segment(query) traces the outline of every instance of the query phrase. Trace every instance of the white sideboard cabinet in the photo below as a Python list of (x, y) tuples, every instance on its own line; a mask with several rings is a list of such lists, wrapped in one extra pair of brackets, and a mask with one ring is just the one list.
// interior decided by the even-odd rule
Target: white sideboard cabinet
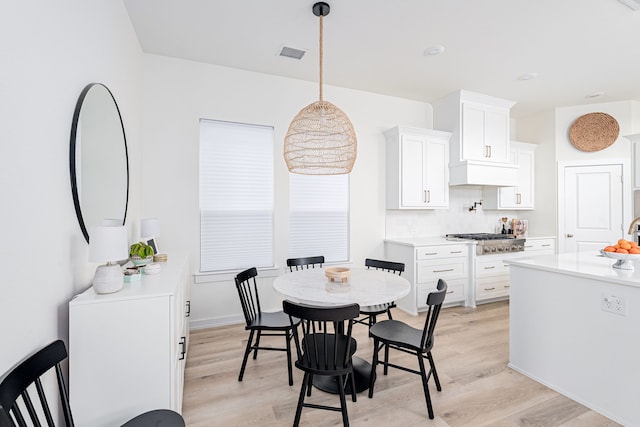
[(426, 129), (398, 126), (385, 132), (386, 142), (386, 209), (445, 209), (449, 207), (449, 184), (448, 179), (449, 143), (450, 133)]
[(162, 271), (154, 275), (143, 275), (140, 281), (125, 284), (122, 290), (114, 294), (98, 295), (91, 288), (73, 298), (69, 304), (69, 378), (70, 400), (76, 425), (97, 427), (120, 425), (137, 415), (146, 411), (164, 408), (181, 412), (184, 372), (188, 346), (189, 334), (188, 318), (190, 309), (188, 259), (171, 254), (168, 262), (160, 263)]

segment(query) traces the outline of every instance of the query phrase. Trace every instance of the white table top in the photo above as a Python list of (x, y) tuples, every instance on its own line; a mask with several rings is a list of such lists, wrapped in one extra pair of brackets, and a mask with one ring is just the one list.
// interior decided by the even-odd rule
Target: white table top
[(319, 305), (342, 305), (355, 303), (364, 306), (386, 303), (397, 300), (408, 294), (410, 290), (410, 284), (408, 280), (398, 275), (372, 269), (360, 268), (351, 268), (351, 274), (347, 283), (329, 281), (325, 274), (324, 269), (316, 268), (285, 273), (274, 280), (273, 285), (275, 290), (284, 297), (295, 302)]

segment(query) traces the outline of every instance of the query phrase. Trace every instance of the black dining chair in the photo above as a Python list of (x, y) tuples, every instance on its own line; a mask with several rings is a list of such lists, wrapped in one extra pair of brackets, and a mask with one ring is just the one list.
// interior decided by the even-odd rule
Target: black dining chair
[[(57, 340), (38, 351), (19, 364), (3, 377), (0, 387), (0, 427), (26, 426), (30, 425), (37, 426), (45, 424), (49, 426), (58, 425), (54, 421), (51, 408), (60, 406), (66, 427), (73, 427), (74, 423), (69, 402), (68, 393), (62, 371), (61, 364), (68, 356), (64, 341)], [(185, 423), (181, 415), (171, 410), (165, 409), (159, 409), (143, 413), (126, 422), (122, 427), (144, 427), (148, 426), (167, 427), (184, 427)], [(58, 388), (58, 398), (48, 399), (41, 379), (44, 374), (48, 373), (51, 369), (55, 370)]]
[[(408, 372), (420, 375), (422, 379), (423, 388), (427, 406), (429, 418), (433, 420), (434, 416), (428, 385), (429, 378), (433, 375), (437, 390), (441, 392), (441, 386), (431, 351), (434, 344), (434, 330), (447, 292), (447, 283), (441, 278), (438, 282), (436, 291), (429, 293), (427, 300), (428, 309), (426, 315), (424, 326), (422, 330), (414, 328), (401, 321), (393, 320), (385, 320), (375, 324), (370, 328), (370, 333), (374, 340), (374, 349), (368, 398), (373, 397), (376, 374), (376, 366), (380, 364), (384, 365), (384, 375), (388, 374), (388, 367), (393, 367)], [(389, 348), (415, 355), (417, 357), (420, 371), (395, 364), (389, 363)], [(383, 347), (385, 351), (384, 362), (379, 361), (379, 352)], [(430, 368), (428, 374), (425, 369), (424, 358), (429, 361)]]
[[(293, 331), (297, 355), (295, 366), (305, 372), (302, 384), (294, 421), (294, 427), (299, 425), (303, 407), (335, 411), (341, 411), (344, 426), (349, 426), (345, 388), (349, 382), (353, 403), (357, 400), (353, 373), (352, 358), (357, 346), (356, 340), (352, 338), (353, 321), (358, 315), (360, 307), (356, 304), (337, 306), (326, 306), (320, 307), (294, 303), (285, 299), (283, 303), (283, 311), (289, 315)], [(314, 376), (324, 376), (335, 377), (338, 384), (338, 391), (340, 398), (340, 407), (330, 406), (305, 402), (305, 395), (310, 397)], [(301, 332), (293, 326), (299, 318)]]
[[(367, 306), (360, 306), (360, 317), (355, 321), (358, 323), (367, 325), (369, 329), (377, 322), (377, 316), (386, 313), (389, 319), (392, 319), (391, 309), (396, 307), (395, 302), (393, 302)], [(403, 263), (366, 258), (365, 261), (365, 266), (370, 269), (380, 270), (400, 275), (405, 271), (405, 264)]]
[(314, 268), (317, 266), (322, 269), (322, 265), (326, 262), (324, 256), (312, 256), (314, 257), (291, 258), (287, 260), (287, 265), (291, 271), (296, 270), (308, 269), (309, 267)]
[[(296, 322), (291, 323), (289, 317), (281, 311), (269, 313), (261, 310), (257, 284), (256, 280), (257, 272), (256, 268), (251, 268), (236, 274), (235, 281), (246, 323), (245, 329), (250, 331), (238, 380), (242, 381), (249, 354), (253, 351), (253, 360), (257, 358), (258, 350), (285, 351), (287, 356), (289, 386), (293, 385), (293, 380), (291, 356), (291, 347), (292, 331), (297, 326)], [(286, 347), (260, 347), (260, 339), (264, 336), (285, 336)]]

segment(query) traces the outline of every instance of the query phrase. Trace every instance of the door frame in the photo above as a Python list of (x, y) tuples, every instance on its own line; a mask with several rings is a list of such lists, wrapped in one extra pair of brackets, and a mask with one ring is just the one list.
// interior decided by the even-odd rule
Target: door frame
[(564, 253), (566, 249), (565, 246), (565, 237), (566, 231), (564, 222), (565, 210), (563, 201), (565, 194), (565, 169), (568, 167), (593, 166), (618, 165), (622, 165), (622, 179), (623, 197), (622, 204), (623, 210), (622, 231), (626, 238), (627, 227), (633, 219), (633, 201), (632, 186), (633, 176), (630, 159), (618, 158), (610, 158), (612, 159), (560, 161), (557, 164), (557, 215), (556, 219), (557, 233), (557, 253)]

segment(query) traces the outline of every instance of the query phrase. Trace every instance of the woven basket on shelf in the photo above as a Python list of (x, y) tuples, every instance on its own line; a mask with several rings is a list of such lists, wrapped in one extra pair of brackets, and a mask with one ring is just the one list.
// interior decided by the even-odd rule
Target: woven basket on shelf
[(588, 152), (593, 152), (601, 150), (608, 147), (614, 143), (618, 137), (619, 133), (619, 125), (615, 118), (605, 113), (597, 112), (584, 115), (575, 120), (570, 129), (569, 136), (571, 143), (580, 150)]

